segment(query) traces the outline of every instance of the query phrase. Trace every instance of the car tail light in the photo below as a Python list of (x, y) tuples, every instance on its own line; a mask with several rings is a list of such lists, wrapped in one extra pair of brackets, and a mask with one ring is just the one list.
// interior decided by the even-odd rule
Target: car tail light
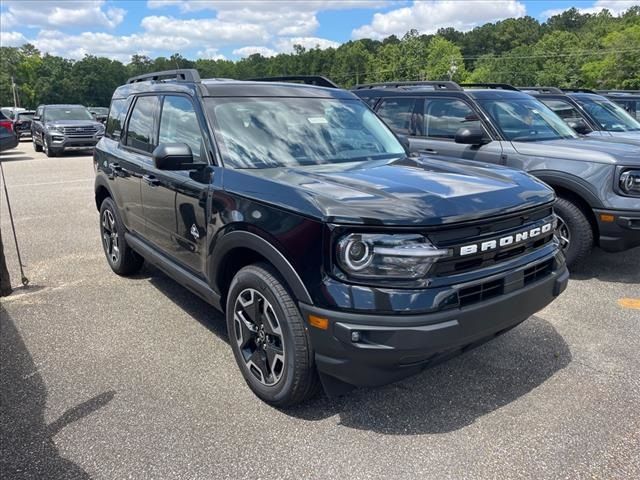
[(3, 127), (11, 131), (13, 131), (13, 124), (11, 121), (7, 120), (0, 120), (0, 127)]

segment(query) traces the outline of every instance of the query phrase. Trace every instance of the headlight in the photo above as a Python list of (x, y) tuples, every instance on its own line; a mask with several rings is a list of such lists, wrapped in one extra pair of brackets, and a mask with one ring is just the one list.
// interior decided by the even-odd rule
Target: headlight
[(621, 191), (625, 194), (630, 195), (640, 195), (640, 169), (636, 169), (634, 170), (631, 169), (622, 171), (619, 177), (619, 187)]
[(97, 134), (104, 134), (105, 130), (105, 129), (104, 125), (101, 124), (97, 126)]
[(46, 129), (48, 133), (57, 134), (62, 134), (62, 131), (57, 128), (58, 127), (51, 126), (47, 126)]
[(351, 277), (367, 279), (417, 279), (425, 276), (437, 259), (451, 255), (450, 249), (439, 249), (432, 244), (424, 236), (416, 234), (350, 234), (341, 238), (337, 244), (337, 258), (340, 268)]

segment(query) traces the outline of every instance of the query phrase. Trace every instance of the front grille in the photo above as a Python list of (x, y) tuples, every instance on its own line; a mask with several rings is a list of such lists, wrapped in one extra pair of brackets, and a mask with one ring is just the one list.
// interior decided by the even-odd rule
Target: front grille
[(466, 255), (459, 254), (460, 247), (466, 245), (480, 245), (484, 242), (502, 238), (519, 232), (526, 231), (532, 227), (553, 222), (554, 218), (551, 207), (543, 207), (535, 210), (460, 227), (444, 228), (435, 232), (425, 232), (431, 241), (439, 248), (448, 248), (454, 250), (454, 255), (437, 261), (430, 272), (434, 276), (443, 277), (484, 268), (509, 260), (534, 251), (550, 242), (553, 238), (553, 230), (526, 240), (517, 242), (497, 248)]
[(458, 293), (460, 307), (463, 307), (495, 297), (502, 295), (504, 290), (504, 279), (498, 279), (500, 280), (489, 281), (461, 289)]
[(72, 137), (83, 137), (94, 136), (97, 131), (97, 127), (93, 126), (82, 126), (78, 127), (68, 126), (61, 129), (65, 136)]
[(524, 271), (524, 285), (527, 285), (545, 277), (551, 273), (553, 268), (553, 258), (529, 268)]

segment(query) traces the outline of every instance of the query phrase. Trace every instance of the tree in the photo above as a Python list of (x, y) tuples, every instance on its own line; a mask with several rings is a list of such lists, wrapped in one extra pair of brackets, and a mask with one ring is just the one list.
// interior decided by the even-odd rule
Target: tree
[(467, 75), (461, 51), (458, 46), (442, 37), (436, 35), (430, 42), (428, 46), (428, 52), (425, 73), (425, 77), (430, 80), (445, 80), (452, 79), (455, 81), (463, 81)]
[(603, 43), (607, 52), (599, 59), (586, 63), (582, 68), (582, 72), (588, 85), (595, 88), (609, 88), (640, 89), (640, 24), (636, 24), (619, 31), (612, 32), (604, 38)]

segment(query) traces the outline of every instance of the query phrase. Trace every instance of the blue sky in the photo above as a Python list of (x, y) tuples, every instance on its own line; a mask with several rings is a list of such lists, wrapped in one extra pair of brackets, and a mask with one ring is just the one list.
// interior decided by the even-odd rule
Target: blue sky
[(463, 31), (505, 18), (529, 15), (543, 21), (550, 15), (575, 6), (585, 12), (594, 12), (607, 8), (617, 15), (631, 6), (640, 4), (640, 0), (576, 0), (572, 1), (520, 0), (277, 0), (141, 0), (131, 1), (109, 0), (1, 0), (0, 43), (6, 47), (30, 42), (42, 51), (71, 58), (81, 58), (86, 54), (101, 55), (126, 61), (135, 53), (152, 56), (167, 55), (177, 52), (188, 58), (215, 58), (238, 59), (256, 52), (268, 56), (292, 51), (294, 44), (321, 48), (334, 47), (351, 39), (366, 38), (382, 39), (391, 34), (401, 35), (412, 27), (423, 33), (434, 33), (438, 28), (451, 26)]

